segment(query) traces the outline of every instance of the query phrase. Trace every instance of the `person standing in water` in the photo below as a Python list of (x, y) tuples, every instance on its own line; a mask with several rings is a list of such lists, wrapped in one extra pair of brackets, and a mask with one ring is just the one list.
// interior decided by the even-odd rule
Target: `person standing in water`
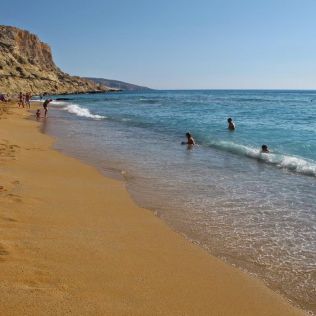
[(227, 120), (228, 124), (228, 128), (230, 131), (234, 131), (236, 127), (234, 122), (233, 122), (232, 118), (228, 118)]
[(45, 116), (46, 117), (47, 117), (47, 113), (48, 111), (47, 107), (48, 105), (52, 100), (53, 99), (48, 99), (44, 101), (43, 105)]
[(192, 133), (187, 132), (186, 134), (187, 140), (187, 142), (182, 142), (183, 145), (186, 144), (190, 146), (194, 145), (196, 144), (194, 139), (191, 134)]

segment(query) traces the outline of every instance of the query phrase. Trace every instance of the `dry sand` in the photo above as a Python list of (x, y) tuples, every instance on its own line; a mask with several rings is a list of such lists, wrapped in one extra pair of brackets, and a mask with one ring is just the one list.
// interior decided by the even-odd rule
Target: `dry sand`
[(0, 117), (0, 292), (0, 315), (193, 315), (302, 315), (303, 313), (289, 305), (283, 298), (266, 287), (259, 281), (211, 256), (173, 231), (150, 211), (138, 207), (131, 199), (122, 182), (106, 178), (93, 168), (52, 149), (53, 139), (39, 132), (40, 123), (27, 119), (27, 111), (10, 107), (9, 113), (3, 113)]

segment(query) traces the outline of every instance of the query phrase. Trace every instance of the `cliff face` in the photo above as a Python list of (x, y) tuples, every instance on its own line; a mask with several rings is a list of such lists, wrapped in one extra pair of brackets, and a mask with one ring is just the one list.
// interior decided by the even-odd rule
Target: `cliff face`
[(97, 91), (109, 91), (110, 88), (79, 77), (71, 76), (61, 71), (54, 63), (50, 47), (46, 44), (40, 41), (38, 37), (30, 32), (9, 26), (0, 26), (0, 93), (15, 94), (21, 91), (26, 92), (30, 92), (33, 94), (47, 93), (51, 94), (78, 93)]

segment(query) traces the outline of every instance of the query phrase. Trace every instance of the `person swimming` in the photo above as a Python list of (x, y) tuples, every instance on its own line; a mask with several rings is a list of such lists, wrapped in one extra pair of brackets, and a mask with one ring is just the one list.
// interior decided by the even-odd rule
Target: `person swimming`
[(236, 127), (234, 122), (233, 122), (232, 118), (228, 118), (227, 120), (228, 124), (228, 129), (232, 131), (235, 130)]
[(194, 145), (196, 144), (194, 139), (191, 134), (192, 133), (187, 132), (186, 134), (187, 140), (187, 142), (182, 142), (183, 146), (185, 144), (192, 146), (190, 145)]
[(269, 153), (270, 152), (267, 145), (263, 144), (261, 147), (261, 153)]

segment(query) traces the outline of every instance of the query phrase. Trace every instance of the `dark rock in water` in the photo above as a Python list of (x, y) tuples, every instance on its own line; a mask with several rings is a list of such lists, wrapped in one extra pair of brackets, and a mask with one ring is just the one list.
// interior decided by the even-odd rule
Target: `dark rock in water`
[[(95, 90), (93, 91), (88, 91), (87, 94), (99, 94), (104, 93), (104, 91), (101, 91)], [(117, 92), (122, 90), (120, 90), (112, 88), (107, 88), (109, 89), (105, 92)]]
[(54, 100), (59, 101), (69, 101), (74, 99), (71, 98), (57, 98)]

